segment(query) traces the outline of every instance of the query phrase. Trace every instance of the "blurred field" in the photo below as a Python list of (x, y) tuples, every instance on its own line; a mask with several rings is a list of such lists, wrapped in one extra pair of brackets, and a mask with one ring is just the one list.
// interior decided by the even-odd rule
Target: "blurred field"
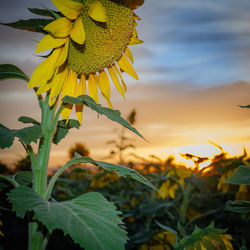
[[(250, 200), (250, 191), (247, 185), (236, 186), (223, 183), (225, 179), (229, 178), (240, 165), (250, 165), (250, 159), (246, 153), (238, 157), (231, 158), (220, 148), (221, 152), (210, 159), (210, 164), (203, 168), (199, 166), (208, 159), (184, 153), (183, 157), (193, 161), (195, 168), (189, 168), (175, 163), (174, 159), (170, 157), (164, 161), (160, 160), (157, 156), (151, 156), (151, 163), (138, 156), (134, 162), (126, 163), (126, 159), (122, 158), (124, 165), (138, 170), (142, 175), (153, 183), (158, 188), (158, 192), (152, 190), (140, 183), (130, 179), (120, 178), (116, 173), (112, 173), (82, 165), (74, 166), (60, 176), (53, 191), (53, 199), (60, 201), (71, 199), (83, 193), (95, 191), (101, 192), (108, 200), (114, 202), (120, 211), (127, 228), (129, 240), (125, 249), (150, 249), (154, 250), (173, 249), (173, 245), (176, 241), (175, 231), (181, 239), (184, 234), (190, 237), (196, 226), (205, 234), (198, 239), (200, 243), (194, 241), (191, 245), (192, 248), (178, 248), (182, 249), (233, 249), (250, 249), (249, 230), (249, 214), (229, 211), (225, 202), (232, 200)], [(18, 219), (10, 210), (10, 205), (6, 200), (4, 192), (12, 187), (3, 182), (1, 186), (1, 240), (5, 249), (12, 249), (12, 244), (19, 242), (20, 249), (24, 249), (27, 237), (27, 225), (25, 220)], [(80, 249), (70, 238), (57, 231), (49, 242), (47, 249)], [(24, 159), (16, 165), (16, 170), (28, 170), (29, 161)], [(197, 248), (197, 244), (201, 246), (212, 244), (210, 248)], [(77, 152), (77, 146), (69, 152), (73, 158), (72, 150)], [(205, 229), (210, 225), (214, 229)], [(215, 231), (220, 229), (225, 229), (225, 231)], [(89, 151), (84, 151), (86, 155)]]

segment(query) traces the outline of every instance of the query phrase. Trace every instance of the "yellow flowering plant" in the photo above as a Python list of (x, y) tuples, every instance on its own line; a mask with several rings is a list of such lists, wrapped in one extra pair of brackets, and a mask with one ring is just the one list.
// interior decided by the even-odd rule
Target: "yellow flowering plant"
[[(0, 123), (0, 148), (9, 148), (13, 143), (15, 137), (19, 139), (30, 157), (32, 165), (32, 173), (22, 172), (14, 176), (0, 176), (11, 183), (14, 187), (7, 195), (13, 211), (21, 218), (28, 214), (30, 219), (28, 250), (45, 250), (49, 239), (54, 230), (59, 228), (83, 248), (87, 250), (102, 249), (124, 249), (127, 238), (123, 223), (115, 206), (99, 193), (93, 192), (83, 194), (69, 201), (58, 202), (51, 198), (51, 193), (56, 180), (64, 170), (73, 165), (81, 163), (86, 163), (101, 167), (107, 171), (116, 172), (118, 176), (128, 176), (154, 189), (153, 185), (133, 169), (129, 169), (120, 165), (116, 165), (94, 160), (89, 157), (81, 157), (77, 155), (63, 166), (49, 179), (47, 175), (51, 144), (58, 144), (67, 134), (71, 128), (79, 128), (82, 121), (83, 105), (122, 125), (143, 138), (140, 133), (125, 120), (121, 116), (119, 110), (113, 110), (110, 98), (110, 81), (112, 81), (120, 94), (124, 97), (126, 86), (121, 75), (124, 71), (136, 79), (139, 79), (132, 67), (133, 57), (128, 46), (141, 43), (136, 32), (136, 21), (140, 19), (133, 11), (143, 4), (143, 0), (51, 0), (59, 11), (48, 9), (28, 9), (33, 13), (47, 18), (39, 19), (20, 20), (16, 22), (3, 24), (11, 27), (36, 32), (41, 32), (45, 35), (37, 46), (36, 53), (50, 50), (45, 59), (35, 70), (30, 78), (20, 69), (13, 65), (7, 64), (0, 65), (0, 80), (19, 78), (28, 82), (27, 87), (35, 90), (41, 110), (41, 122), (29, 117), (20, 116), (19, 121), (30, 126), (19, 129), (9, 129)], [(109, 108), (99, 105), (99, 91), (107, 102)], [(77, 119), (69, 119), (74, 107)], [(38, 151), (33, 150), (33, 143), (38, 143)], [(31, 182), (19, 182), (23, 177)], [(59, 121), (61, 115), (63, 119)]]

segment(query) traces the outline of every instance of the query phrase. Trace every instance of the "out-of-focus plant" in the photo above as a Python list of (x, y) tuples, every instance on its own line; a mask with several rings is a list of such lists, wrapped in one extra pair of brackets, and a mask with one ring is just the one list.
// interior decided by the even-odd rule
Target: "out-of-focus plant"
[(81, 156), (89, 156), (90, 153), (88, 149), (84, 144), (80, 143), (75, 143), (75, 145), (69, 149), (68, 155), (69, 153), (69, 158), (72, 159), (75, 157), (75, 153), (79, 154)]
[[(120, 164), (124, 164), (126, 163), (124, 157), (124, 155), (125, 151), (131, 148), (133, 149), (136, 147), (131, 143), (131, 139), (126, 136), (126, 130), (123, 128), (121, 128), (117, 135), (118, 136), (117, 140), (111, 140), (107, 142), (107, 145), (113, 145), (114, 148), (110, 150), (110, 157), (114, 157), (117, 155), (118, 155), (119, 161)], [(129, 114), (126, 119), (129, 123), (129, 124), (134, 125), (136, 122), (136, 111), (134, 108)]]

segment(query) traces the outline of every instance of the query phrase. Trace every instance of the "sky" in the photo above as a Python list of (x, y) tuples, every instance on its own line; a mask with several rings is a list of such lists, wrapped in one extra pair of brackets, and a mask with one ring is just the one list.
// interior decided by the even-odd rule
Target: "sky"
[[(211, 0), (207, 2), (200, 0), (145, 0), (144, 5), (134, 12), (142, 18), (137, 25), (139, 36), (145, 43), (131, 47), (134, 58), (134, 68), (139, 76), (138, 82), (128, 76), (124, 76), (128, 89), (125, 102), (116, 90), (112, 88), (112, 102), (115, 109), (119, 109), (125, 118), (134, 107), (137, 112), (137, 121), (135, 126), (149, 142), (147, 142), (128, 132), (128, 136), (136, 147), (134, 152), (138, 155), (145, 157), (154, 154), (164, 159), (173, 153), (177, 158), (180, 152), (188, 152), (205, 156), (217, 152), (214, 146), (209, 145), (210, 140), (224, 147), (230, 154), (240, 154), (244, 145), (250, 153), (250, 110), (238, 108), (238, 105), (246, 105), (250, 104), (249, 96), (250, 92), (250, 18), (249, 14), (250, 4), (249, 0)], [(116, 138), (116, 134), (120, 131), (121, 127), (103, 117), (98, 117), (94, 112), (85, 109), (83, 124), (79, 130), (74, 129), (59, 145), (52, 147), (50, 166), (56, 166), (64, 163), (68, 158), (67, 150), (77, 142), (82, 142), (89, 148), (92, 157), (96, 159), (105, 159), (111, 148), (106, 142)], [(7, 63), (18, 65), (29, 77), (42, 60), (35, 55), (36, 44), (42, 38), (41, 34), (12, 29), (4, 26), (0, 26), (0, 64)], [(25, 115), (40, 120), (40, 113), (34, 92), (26, 88), (26, 83), (20, 80), (1, 81), (0, 90), (0, 123), (10, 128), (21, 128), (23, 125), (17, 121), (18, 117)], [(28, 7), (35, 8), (47, 7), (56, 9), (49, 0), (1, 0), (0, 22), (13, 22), (19, 19), (25, 19), (37, 17), (27, 10)], [(0, 161), (12, 164), (25, 154), (19, 142), (15, 141), (14, 146), (9, 149), (5, 149), (0, 152)]]

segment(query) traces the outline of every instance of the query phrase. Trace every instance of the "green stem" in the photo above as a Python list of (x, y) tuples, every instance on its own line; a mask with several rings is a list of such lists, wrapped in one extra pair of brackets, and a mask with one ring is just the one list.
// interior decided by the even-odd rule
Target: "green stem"
[[(47, 172), (50, 152), (52, 140), (57, 125), (57, 121), (60, 114), (59, 110), (55, 116), (55, 105), (52, 107), (49, 106), (49, 96), (48, 94), (44, 102), (42, 100), (40, 96), (39, 101), (42, 112), (42, 120), (41, 124), (42, 130), (42, 137), (40, 140), (37, 157), (35, 155), (31, 147), (28, 148), (32, 163), (33, 179), (33, 187), (34, 191), (38, 193), (40, 196), (45, 197), (47, 188)], [(39, 222), (29, 222), (29, 250), (41, 250), (47, 243), (48, 239), (44, 239), (42, 231), (39, 227)]]
[(38, 222), (30, 222), (29, 225), (29, 232), (28, 239), (29, 237), (28, 244), (28, 250), (41, 250), (42, 240), (43, 242), (43, 236), (42, 232), (38, 229), (39, 226)]
[(49, 107), (49, 95), (48, 95), (42, 106), (42, 126), (43, 136), (40, 141), (38, 153), (36, 161), (35, 172), (35, 181), (34, 190), (43, 197), (44, 197), (46, 191), (47, 179), (47, 171), (49, 158), (52, 139), (55, 131), (58, 117), (54, 118), (55, 109), (55, 105), (54, 107)]

